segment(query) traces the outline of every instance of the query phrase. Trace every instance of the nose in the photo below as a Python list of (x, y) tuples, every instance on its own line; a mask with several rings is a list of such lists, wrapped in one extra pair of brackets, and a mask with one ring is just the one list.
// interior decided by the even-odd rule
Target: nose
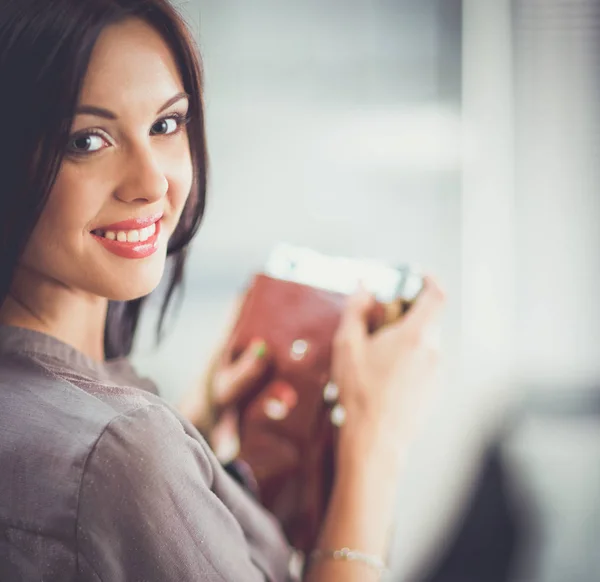
[(150, 147), (137, 147), (124, 161), (124, 177), (114, 195), (120, 200), (127, 203), (136, 202), (145, 202), (150, 203), (155, 202), (166, 196), (169, 188), (169, 182), (155, 154)]

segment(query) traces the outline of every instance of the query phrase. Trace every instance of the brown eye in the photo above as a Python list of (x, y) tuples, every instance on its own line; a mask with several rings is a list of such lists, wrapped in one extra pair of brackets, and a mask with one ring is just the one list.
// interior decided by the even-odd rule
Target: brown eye
[(179, 127), (178, 119), (174, 118), (166, 118), (156, 122), (151, 129), (151, 133), (155, 135), (168, 135), (176, 132)]
[(101, 136), (92, 134), (88, 134), (84, 135), (81, 135), (71, 139), (68, 148), (70, 152), (78, 154), (95, 152), (105, 147), (106, 143), (104, 139)]

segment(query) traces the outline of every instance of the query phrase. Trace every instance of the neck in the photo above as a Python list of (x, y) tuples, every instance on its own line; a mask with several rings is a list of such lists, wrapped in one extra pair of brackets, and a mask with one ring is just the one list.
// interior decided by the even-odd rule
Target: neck
[(108, 304), (108, 299), (77, 290), (71, 289), (49, 280), (31, 280), (32, 274), (18, 269), (8, 296), (0, 308), (0, 323), (29, 329), (50, 335), (72, 346), (95, 360), (103, 361), (105, 357), (104, 350), (104, 333)]

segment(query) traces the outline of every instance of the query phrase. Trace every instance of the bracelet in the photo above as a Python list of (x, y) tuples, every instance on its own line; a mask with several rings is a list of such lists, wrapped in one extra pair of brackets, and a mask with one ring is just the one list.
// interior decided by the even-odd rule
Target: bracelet
[(360, 562), (369, 567), (375, 570), (381, 575), (388, 573), (389, 571), (382, 559), (377, 556), (363, 553), (362, 552), (345, 547), (337, 550), (326, 550), (316, 549), (311, 552), (310, 557), (310, 561), (315, 561), (325, 559), (332, 559), (338, 561), (355, 561)]

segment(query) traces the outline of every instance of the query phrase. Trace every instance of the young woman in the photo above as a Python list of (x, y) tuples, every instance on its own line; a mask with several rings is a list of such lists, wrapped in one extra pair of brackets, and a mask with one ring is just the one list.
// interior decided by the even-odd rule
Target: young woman
[[(144, 298), (159, 285), (168, 258), (171, 263), (165, 291), (165, 308), (182, 275), (186, 249), (202, 218), (206, 185), (206, 160), (200, 67), (189, 32), (167, 0), (6, 0), (0, 8), (0, 111), (4, 112), (0, 192), (0, 580), (62, 581), (287, 581), (290, 551), (275, 521), (228, 476), (192, 423), (158, 397), (151, 383), (139, 378), (127, 362)], [(435, 348), (429, 341), (443, 302), (441, 291), (430, 278), (419, 300), (404, 321), (368, 337), (364, 321), (373, 301), (362, 292), (350, 300), (336, 340), (333, 374), (348, 416), (339, 438), (337, 481), (315, 557), (306, 570), (305, 581), (377, 581), (391, 528), (394, 494), (414, 408), (411, 399), (423, 392), (435, 373)], [(355, 560), (331, 559), (332, 552), (347, 546), (358, 552)]]

